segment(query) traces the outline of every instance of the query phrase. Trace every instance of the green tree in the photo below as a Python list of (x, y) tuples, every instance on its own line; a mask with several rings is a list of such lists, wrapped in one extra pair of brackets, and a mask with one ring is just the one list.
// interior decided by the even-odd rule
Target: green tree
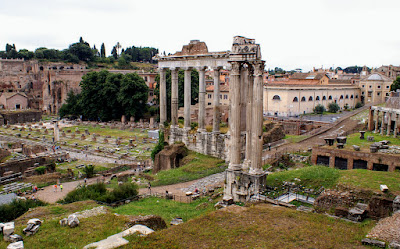
[(100, 51), (100, 56), (101, 58), (105, 58), (106, 56), (106, 52), (104, 43), (102, 43)]
[(78, 116), (82, 114), (82, 108), (80, 105), (79, 101), (80, 97), (80, 94), (76, 94), (72, 91), (70, 91), (67, 96), (66, 103), (62, 105), (59, 111), (59, 114), (61, 118), (68, 116), (72, 116), (74, 115)]
[(397, 91), (395, 90), (400, 89), (400, 76), (397, 76), (397, 77), (393, 82), (390, 88), (390, 91)]
[(159, 139), (157, 144), (154, 148), (151, 153), (151, 158), (154, 162), (155, 158), (156, 153), (157, 154), (164, 149), (164, 133), (161, 129), (159, 132)]
[(93, 51), (90, 46), (89, 43), (85, 42), (82, 37), (80, 37), (80, 41), (69, 46), (69, 53), (70, 53), (78, 57), (79, 60), (82, 61), (89, 62), (94, 60), (94, 55)]
[(328, 111), (332, 113), (336, 113), (340, 108), (338, 104), (334, 102), (333, 102), (329, 104), (328, 107)]
[(316, 107), (315, 105), (314, 111), (313, 109), (314, 113), (319, 114), (324, 114), (322, 113), (326, 111), (326, 110), (324, 106), (320, 104), (319, 103)]
[(116, 46), (114, 46), (111, 52), (112, 57), (115, 59), (119, 58), (118, 57), (118, 54)]
[(119, 119), (123, 114), (120, 103), (117, 98), (121, 84), (123, 76), (122, 74), (115, 74), (111, 73), (107, 75), (105, 83), (100, 91), (100, 95), (103, 100), (102, 106), (99, 112), (99, 116), (100, 120), (108, 120)]
[(135, 119), (142, 118), (146, 110), (148, 95), (148, 87), (145, 82), (140, 76), (135, 73), (130, 73), (123, 76), (121, 83), (120, 90), (118, 96), (118, 100), (120, 103), (123, 110), (124, 114), (135, 117)]

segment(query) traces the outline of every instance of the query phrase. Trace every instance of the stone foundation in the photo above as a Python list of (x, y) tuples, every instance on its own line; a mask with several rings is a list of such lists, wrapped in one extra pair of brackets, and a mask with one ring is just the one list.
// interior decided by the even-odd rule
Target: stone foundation
[(242, 171), (238, 171), (227, 169), (226, 172), (224, 199), (225, 202), (229, 203), (233, 201), (245, 202), (249, 201), (250, 197), (266, 190), (266, 186), (267, 173), (257, 174), (251, 174), (247, 172)]

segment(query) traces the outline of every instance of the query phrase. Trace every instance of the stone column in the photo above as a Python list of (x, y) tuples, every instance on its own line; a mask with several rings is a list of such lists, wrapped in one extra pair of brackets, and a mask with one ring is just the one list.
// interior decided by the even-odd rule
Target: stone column
[(171, 126), (175, 129), (178, 124), (178, 69), (176, 68), (171, 68)]
[(160, 100), (160, 128), (164, 127), (164, 123), (167, 119), (167, 102), (166, 83), (166, 73), (165, 68), (160, 68), (160, 92), (159, 96)]
[(398, 114), (396, 113), (394, 113), (395, 122), (394, 123), (394, 138), (398, 137), (397, 136), (398, 128)]
[(385, 121), (386, 112), (384, 111), (382, 111), (382, 119), (381, 126), (380, 135), (384, 135)]
[(220, 71), (219, 73), (220, 68), (213, 68), (214, 73), (213, 78), (214, 76), (214, 98), (213, 103), (214, 101), (213, 112), (213, 132), (218, 132), (219, 134), (220, 128), (219, 126), (220, 122), (220, 81), (219, 76), (220, 78)]
[(251, 132), (252, 128), (252, 116), (253, 96), (253, 92), (254, 80), (253, 73), (254, 75), (254, 70), (253, 66), (249, 65), (248, 66), (247, 70), (248, 70), (246, 82), (247, 84), (247, 88), (246, 93), (247, 91), (246, 102), (246, 140), (245, 155), (245, 159), (243, 165), (243, 170), (247, 170), (250, 166), (251, 164), (252, 142), (251, 144), (252, 138)]
[(191, 104), (191, 68), (186, 68), (184, 72), (184, 128), (183, 141), (186, 145), (187, 147), (189, 144), (188, 135), (191, 128), (191, 112), (190, 108)]
[(251, 164), (250, 173), (254, 174), (258, 174), (262, 173), (262, 155), (263, 135), (263, 131), (262, 127), (263, 121), (263, 82), (264, 62), (260, 61), (254, 64), (254, 75), (253, 98), (253, 103), (252, 110), (253, 108), (252, 117), (252, 143)]
[(372, 131), (373, 130), (374, 122), (374, 110), (370, 107), (369, 111), (368, 124), (368, 131)]
[(230, 110), (229, 124), (230, 134), (230, 162), (228, 168), (232, 170), (241, 170), (241, 164), (240, 166), (241, 158), (241, 142), (240, 119), (241, 115), (240, 96), (240, 72), (242, 66), (240, 62), (232, 62), (232, 69), (230, 75)]
[(198, 122), (198, 132), (205, 132), (205, 111), (206, 107), (205, 102), (206, 91), (205, 86), (205, 69), (206, 68), (202, 67), (198, 69), (199, 71), (199, 103)]
[(58, 121), (53, 121), (54, 123), (54, 142), (58, 142), (60, 140), (59, 137), (59, 128)]
[(378, 133), (379, 119), (379, 115), (380, 111), (378, 110), (376, 110), (376, 115), (377, 113), (375, 123), (375, 128), (374, 133)]
[(391, 118), (392, 114), (391, 112), (387, 112), (388, 117), (387, 118), (387, 136), (390, 136), (391, 130)]

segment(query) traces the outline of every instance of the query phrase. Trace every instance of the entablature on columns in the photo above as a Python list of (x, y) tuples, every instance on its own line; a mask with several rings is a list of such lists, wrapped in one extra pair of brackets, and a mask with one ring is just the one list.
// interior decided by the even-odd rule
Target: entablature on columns
[(390, 113), (400, 114), (400, 109), (396, 109), (384, 107), (376, 106), (371, 106), (371, 110)]
[(193, 58), (189, 59), (163, 60), (159, 60), (158, 63), (158, 67), (161, 68), (166, 68), (170, 69), (175, 68), (180, 69), (191, 68), (196, 69), (213, 68), (224, 68), (228, 70), (230, 70), (231, 66), (228, 62), (228, 57), (223, 57), (221, 58), (199, 58), (195, 59)]

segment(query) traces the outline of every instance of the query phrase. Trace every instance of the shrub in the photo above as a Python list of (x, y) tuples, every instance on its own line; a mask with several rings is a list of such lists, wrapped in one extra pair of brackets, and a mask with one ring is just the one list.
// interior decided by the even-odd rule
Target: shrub
[(91, 185), (82, 187), (74, 190), (67, 194), (65, 198), (58, 202), (65, 204), (74, 202), (78, 201), (89, 200), (89, 199), (108, 203), (112, 203), (121, 200), (123, 200), (128, 198), (137, 196), (138, 192), (138, 186), (133, 183), (126, 183), (119, 185), (112, 191), (108, 191), (104, 183), (98, 183)]
[(47, 167), (45, 166), (42, 166), (35, 168), (35, 172), (40, 175), (44, 174), (46, 170)]
[(362, 102), (357, 102), (355, 106), (356, 109), (361, 108), (363, 106)]
[(0, 205), (0, 220), (3, 222), (8, 222), (13, 220), (24, 214), (26, 212), (31, 208), (37, 207), (46, 205), (47, 204), (39, 200), (33, 200), (27, 199), (29, 200), (14, 200), (12, 203), (8, 204)]
[(326, 110), (324, 106), (320, 104), (319, 103), (316, 107), (315, 105), (314, 111), (313, 109), (314, 113), (319, 114), (324, 114), (322, 113), (326, 111)]
[(84, 172), (87, 178), (93, 177), (95, 173), (95, 170), (93, 165), (86, 165), (83, 169)]
[(157, 154), (164, 149), (164, 132), (160, 130), (159, 133), (159, 140), (157, 144), (154, 148), (151, 153), (151, 157), (154, 162), (155, 158), (156, 153)]
[(78, 201), (89, 200), (89, 199), (94, 200), (98, 199), (100, 196), (104, 195), (108, 192), (104, 183), (98, 183), (93, 185), (85, 186), (81, 187), (69, 192), (65, 198), (58, 202), (65, 204), (74, 202)]
[(328, 111), (334, 113), (336, 113), (340, 108), (338, 104), (333, 102), (329, 104), (328, 107)]

